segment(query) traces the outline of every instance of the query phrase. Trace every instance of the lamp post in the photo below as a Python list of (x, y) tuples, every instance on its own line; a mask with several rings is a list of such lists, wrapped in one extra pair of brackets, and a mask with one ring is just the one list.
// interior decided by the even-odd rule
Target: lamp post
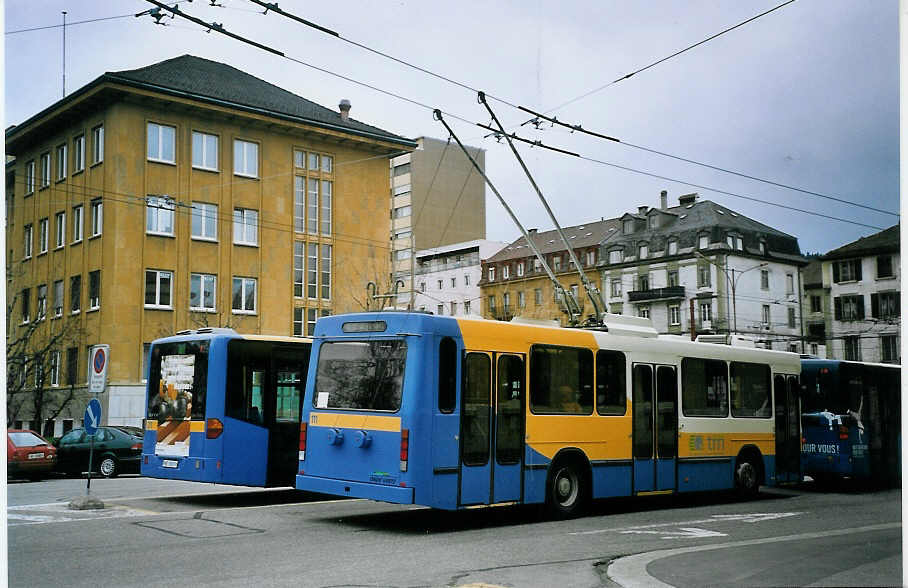
[(717, 262), (707, 257), (698, 251), (695, 251), (695, 255), (701, 258), (705, 261), (716, 267), (725, 275), (727, 281), (730, 285), (732, 298), (733, 330), (737, 335), (736, 314), (736, 288), (739, 278), (745, 273), (755, 269), (766, 267), (768, 263), (764, 262), (741, 271), (735, 276), (735, 269), (731, 267), (731, 274)]

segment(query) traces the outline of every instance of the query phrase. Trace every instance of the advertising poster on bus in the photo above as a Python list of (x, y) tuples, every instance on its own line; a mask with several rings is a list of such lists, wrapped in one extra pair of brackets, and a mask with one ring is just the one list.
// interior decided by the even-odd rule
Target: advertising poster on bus
[(164, 355), (161, 361), (160, 378), (157, 396), (151, 401), (150, 414), (156, 413), (158, 422), (156, 450), (155, 455), (182, 456), (189, 456), (190, 426), (192, 402), (192, 392), (195, 369), (195, 355)]

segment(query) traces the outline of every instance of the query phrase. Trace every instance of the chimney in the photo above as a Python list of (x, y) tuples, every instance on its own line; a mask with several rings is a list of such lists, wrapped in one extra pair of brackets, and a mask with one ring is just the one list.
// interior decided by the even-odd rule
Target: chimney
[(660, 209), (662, 210), (666, 210), (667, 208), (667, 201), (668, 193), (666, 190), (662, 190), (660, 194)]
[(638, 209), (638, 214), (643, 215), (647, 213), (648, 207), (646, 206), (639, 206)]
[(530, 234), (535, 234), (538, 232), (538, 228), (531, 228), (526, 231)]
[(347, 99), (341, 99), (339, 104), (340, 116), (343, 121), (347, 121), (349, 118), (349, 112), (351, 108), (351, 102)]
[(691, 194), (686, 194), (679, 197), (679, 204), (682, 205), (694, 204), (698, 197), (698, 193), (689, 193)]

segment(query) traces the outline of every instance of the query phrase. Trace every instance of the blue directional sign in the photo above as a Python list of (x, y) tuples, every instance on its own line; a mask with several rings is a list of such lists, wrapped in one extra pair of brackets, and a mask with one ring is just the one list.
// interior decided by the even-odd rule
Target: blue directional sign
[(100, 402), (97, 398), (92, 398), (86, 408), (83, 421), (86, 432), (90, 435), (94, 435), (97, 431), (101, 421), (102, 410)]

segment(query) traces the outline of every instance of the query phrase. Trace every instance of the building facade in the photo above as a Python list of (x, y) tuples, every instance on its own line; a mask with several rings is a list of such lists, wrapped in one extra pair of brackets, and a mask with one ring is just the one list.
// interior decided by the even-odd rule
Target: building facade
[(480, 295), (481, 260), (494, 254), (506, 245), (505, 243), (483, 240), (475, 240), (415, 252), (415, 281), (416, 291), (413, 304), (414, 309), (445, 316), (482, 316), (482, 299)]
[[(649, 318), (658, 332), (678, 335), (735, 334), (753, 338), (764, 347), (801, 351), (802, 329), (800, 294), (801, 288), (800, 269), (807, 264), (797, 245), (797, 239), (712, 202), (699, 200), (696, 194), (681, 195), (678, 206), (667, 206), (667, 193), (662, 193), (659, 207), (640, 206), (634, 213), (563, 229), (591, 282), (603, 293), (609, 312)], [(483, 267), (483, 294), (487, 303), (486, 316), (507, 320), (516, 315), (567, 322), (550, 282), (522, 237), (488, 260)], [(556, 231), (530, 233), (564, 288), (574, 291), (586, 314), (592, 312), (580, 278)]]
[(900, 224), (832, 250), (821, 257), (822, 298), (820, 302), (825, 326), (824, 330), (828, 358), (871, 362), (900, 363)]
[[(388, 156), (416, 147), (414, 142), (349, 118), (349, 107), (337, 113), (226, 65), (187, 55), (135, 70), (108, 73), (6, 132), (7, 152), (16, 157), (7, 172), (14, 174), (13, 189), (7, 191), (8, 300), (12, 305), (12, 336), (30, 329), (33, 349), (55, 334), (67, 333), (56, 350), (30, 363), (27, 349), (14, 377), (73, 401), (56, 418), (54, 434), (82, 417), (89, 346), (109, 343), (108, 387), (101, 399), (106, 423), (138, 425), (144, 416), (145, 355), (152, 340), (182, 330), (203, 327), (233, 327), (237, 332), (300, 335), (310, 333), (318, 316), (357, 309), (364, 283), (388, 273), (387, 220)], [(7, 418), (25, 422), (46, 418), (56, 410), (49, 404), (39, 416), (14, 397)], [(29, 423), (47, 432), (48, 424)]]

